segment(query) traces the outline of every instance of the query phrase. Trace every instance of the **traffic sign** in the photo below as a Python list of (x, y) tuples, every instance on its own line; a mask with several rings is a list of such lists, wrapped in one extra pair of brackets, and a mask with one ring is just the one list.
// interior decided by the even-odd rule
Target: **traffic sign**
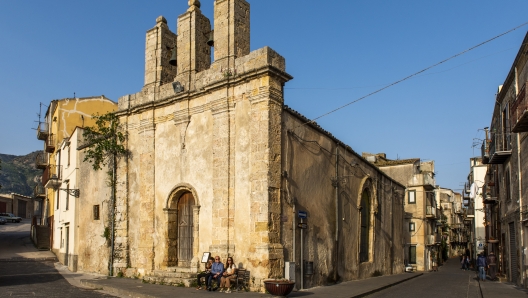
[(307, 212), (305, 211), (298, 211), (298, 217), (301, 218), (307, 218)]
[(298, 223), (298, 228), (303, 229), (307, 229), (307, 224), (305, 223)]

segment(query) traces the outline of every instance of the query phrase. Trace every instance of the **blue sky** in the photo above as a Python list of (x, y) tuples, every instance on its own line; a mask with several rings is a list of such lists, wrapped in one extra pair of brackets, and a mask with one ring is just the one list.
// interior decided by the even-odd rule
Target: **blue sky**
[[(286, 58), (287, 70), (295, 78), (285, 86), (285, 103), (311, 119), (414, 73), (526, 22), (527, 0), (445, 0), (441, 1), (409, 0), (392, 1), (312, 0), (249, 0), (251, 7), (251, 50), (269, 46)], [(22, 155), (42, 148), (42, 142), (37, 140), (35, 130), (39, 103), (72, 96), (84, 97), (103, 94), (116, 102), (120, 96), (139, 91), (143, 84), (145, 32), (154, 26), (156, 17), (163, 14), (174, 32), (177, 18), (187, 7), (187, 0), (113, 1), (92, 0), (88, 1), (59, 0), (51, 1), (0, 1), (0, 128), (0, 153)], [(413, 78), (318, 120), (319, 124), (358, 152), (385, 152), (390, 159), (419, 158), (436, 161), (437, 183), (444, 187), (458, 189), (469, 173), (469, 158), (480, 154), (480, 146), (472, 148), (474, 138), (484, 138), (484, 133), (478, 130), (489, 125), (497, 89), (504, 81), (528, 28), (524, 26), (515, 31)], [(212, 20), (213, 0), (201, 0), (203, 12)]]

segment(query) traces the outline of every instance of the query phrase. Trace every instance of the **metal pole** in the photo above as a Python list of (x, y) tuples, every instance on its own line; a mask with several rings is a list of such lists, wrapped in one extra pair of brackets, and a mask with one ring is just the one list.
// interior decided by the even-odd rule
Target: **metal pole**
[[(304, 289), (304, 261), (303, 247), (304, 249), (303, 237), (304, 229), (301, 229), (300, 241), (301, 241), (300, 259), (301, 265), (301, 290)], [(301, 226), (304, 221), (302, 217), (301, 219)]]

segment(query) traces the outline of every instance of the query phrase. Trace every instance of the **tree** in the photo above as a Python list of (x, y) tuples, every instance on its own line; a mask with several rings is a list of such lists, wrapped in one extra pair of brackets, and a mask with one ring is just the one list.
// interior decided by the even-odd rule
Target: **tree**
[[(83, 136), (85, 140), (85, 157), (82, 161), (91, 163), (92, 167), (95, 171), (99, 170), (108, 165), (110, 169), (107, 173), (110, 181), (111, 191), (111, 228), (110, 232), (111, 250), (109, 264), (109, 276), (113, 275), (114, 246), (115, 234), (115, 213), (116, 183), (117, 179), (116, 175), (117, 161), (119, 158), (128, 156), (128, 151), (123, 144), (126, 139), (126, 135), (122, 131), (118, 118), (113, 112), (109, 112), (103, 115), (94, 115), (93, 117), (96, 121), (94, 127), (88, 127), (84, 128)], [(107, 233), (108, 227), (105, 227), (105, 234)]]

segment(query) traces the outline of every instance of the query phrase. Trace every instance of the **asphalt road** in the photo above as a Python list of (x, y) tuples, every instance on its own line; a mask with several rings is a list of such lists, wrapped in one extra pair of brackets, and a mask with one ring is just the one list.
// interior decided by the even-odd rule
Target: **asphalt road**
[(452, 298), (465, 297), (478, 298), (482, 297), (476, 275), (475, 271), (469, 271), (461, 270), (457, 258), (453, 258), (439, 268), (439, 271), (435, 272), (427, 273), (422, 276), (394, 286), (373, 294), (367, 297), (389, 297), (393, 298), (400, 297), (412, 297), (443, 298), (448, 297)]
[(30, 222), (27, 218), (20, 223), (8, 223), (4, 225), (0, 225), (0, 297), (74, 297), (78, 298), (91, 297), (115, 297), (110, 295), (89, 289), (84, 289), (73, 286), (63, 277), (55, 267), (56, 260), (54, 254), (49, 251), (40, 251), (35, 248), (30, 239), (29, 233), (30, 227)]

